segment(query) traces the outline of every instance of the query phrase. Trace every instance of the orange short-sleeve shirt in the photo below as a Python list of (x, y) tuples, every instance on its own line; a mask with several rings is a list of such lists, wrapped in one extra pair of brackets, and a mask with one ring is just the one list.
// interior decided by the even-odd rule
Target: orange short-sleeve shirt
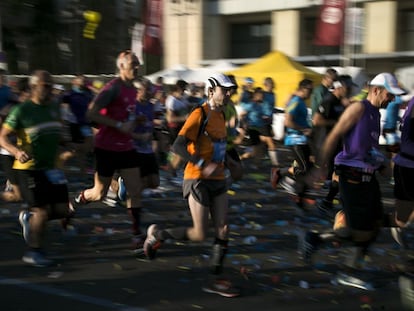
[[(221, 110), (210, 110), (209, 104), (204, 103), (200, 109), (194, 109), (187, 119), (178, 135), (185, 136), (190, 142), (187, 147), (188, 152), (192, 155), (198, 154), (199, 157), (203, 159), (208, 163), (212, 159), (213, 153), (213, 141), (222, 140), (226, 139), (226, 129), (224, 115)], [(184, 175), (184, 179), (207, 179), (202, 176), (201, 168), (190, 162), (188, 162), (185, 168)], [(203, 115), (201, 109), (203, 109), (208, 120), (204, 132), (198, 138), (199, 129), (203, 121)], [(217, 179), (220, 180), (224, 179), (224, 171), (223, 173), (208, 177), (208, 179)], [(225, 164), (219, 164), (223, 166)]]

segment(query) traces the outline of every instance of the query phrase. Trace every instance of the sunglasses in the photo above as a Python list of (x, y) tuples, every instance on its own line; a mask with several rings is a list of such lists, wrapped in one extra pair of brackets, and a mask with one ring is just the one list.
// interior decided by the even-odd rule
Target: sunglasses
[(220, 86), (222, 90), (224, 93), (230, 92), (233, 90), (231, 89), (233, 88), (229, 87)]

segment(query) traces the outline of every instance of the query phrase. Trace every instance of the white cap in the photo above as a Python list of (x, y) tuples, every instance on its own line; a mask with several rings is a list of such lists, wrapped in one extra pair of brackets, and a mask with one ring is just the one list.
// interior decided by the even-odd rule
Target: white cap
[(65, 91), (65, 87), (63, 85), (59, 84), (53, 84), (53, 88), (57, 90), (64, 91)]
[(221, 73), (218, 73), (211, 76), (207, 79), (205, 89), (205, 93), (208, 94), (208, 90), (209, 88), (213, 88), (217, 86), (226, 87), (235, 87), (235, 84), (225, 75)]
[(401, 99), (403, 102), (407, 102), (409, 101), (414, 97), (414, 93), (410, 93), (406, 94), (402, 96), (401, 95)]
[(379, 86), (383, 87), (389, 92), (394, 95), (401, 95), (406, 93), (406, 91), (405, 91), (398, 86), (398, 83), (396, 79), (392, 74), (388, 73), (381, 73), (374, 77), (374, 79), (370, 81), (369, 85), (375, 86)]
[(340, 81), (334, 81), (332, 84), (330, 91), (331, 89), (331, 91), (335, 89), (342, 88), (340, 87), (345, 87), (345, 85)]
[(206, 84), (209, 84), (210, 87), (220, 86), (225, 87), (231, 87), (235, 86), (233, 82), (225, 75), (220, 73), (217, 73), (208, 78), (208, 80)]

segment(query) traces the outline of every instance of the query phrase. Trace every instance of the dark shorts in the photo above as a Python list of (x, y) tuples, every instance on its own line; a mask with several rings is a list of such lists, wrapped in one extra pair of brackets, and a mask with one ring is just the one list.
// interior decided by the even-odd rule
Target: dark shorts
[(71, 141), (74, 143), (83, 143), (85, 139), (81, 132), (80, 125), (78, 124), (70, 123), (69, 126)]
[(260, 128), (259, 129), (260, 136), (271, 137), (273, 137), (273, 132), (272, 127), (269, 123), (269, 125), (266, 125)]
[(105, 150), (99, 148), (95, 148), (96, 170), (99, 176), (106, 177), (112, 177), (116, 170), (123, 169), (133, 168), (138, 167), (137, 162), (137, 154), (135, 150), (123, 151), (118, 152)]
[(210, 206), (213, 198), (217, 196), (227, 192), (227, 184), (225, 180), (196, 180), (193, 179), (189, 180), (183, 180), (183, 196), (186, 200), (192, 193), (193, 198), (199, 203), (205, 206)]
[(85, 137), (89, 137), (93, 136), (92, 129), (87, 125), (83, 125), (72, 123), (70, 123), (69, 126), (70, 133), (72, 142), (75, 143), (81, 144), (85, 142)]
[(402, 167), (396, 164), (394, 166), (394, 172), (393, 172), (395, 184), (394, 189), (394, 195), (396, 199), (410, 201), (414, 201), (414, 188), (412, 185), (414, 178), (414, 168)]
[(54, 204), (64, 203), (68, 203), (69, 201), (67, 184), (53, 184), (46, 175), (45, 171), (39, 170), (16, 170), (19, 187), (24, 201), (28, 203), (30, 207), (41, 207), (49, 205), (53, 207)]
[(260, 133), (258, 129), (255, 129), (249, 128), (247, 132), (250, 138), (250, 144), (254, 146), (259, 145), (261, 141), (260, 140), (261, 133)]
[(1, 167), (5, 175), (6, 179), (7, 179), (11, 182), (9, 183), (16, 185), (17, 183), (17, 174), (16, 170), (13, 169), (14, 157), (10, 155), (0, 155), (0, 159)]
[(238, 151), (233, 147), (231, 148), (226, 151), (228, 156), (230, 156), (234, 161), (241, 162), (241, 161)]
[(336, 172), (339, 176), (339, 189), (341, 196), (344, 211), (350, 228), (363, 231), (373, 231), (377, 230), (378, 224), (383, 216), (383, 207), (381, 199), (381, 193), (379, 184), (376, 178), (375, 174), (368, 174), (359, 172), (354, 169), (341, 166), (340, 169), (336, 168)]
[(159, 169), (158, 164), (155, 153), (146, 154), (144, 153), (137, 153), (137, 158), (138, 164), (136, 164), (140, 167), (141, 177), (145, 177), (151, 175), (158, 175), (159, 173)]

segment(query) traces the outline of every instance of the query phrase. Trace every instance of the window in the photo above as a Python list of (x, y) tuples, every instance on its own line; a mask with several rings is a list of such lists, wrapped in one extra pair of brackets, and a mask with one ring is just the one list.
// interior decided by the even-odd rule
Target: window
[(230, 27), (231, 38), (231, 42), (230, 53), (229, 58), (253, 58), (258, 57), (270, 51), (271, 32), (271, 28), (270, 24), (259, 23), (249, 23), (247, 24), (232, 24)]

